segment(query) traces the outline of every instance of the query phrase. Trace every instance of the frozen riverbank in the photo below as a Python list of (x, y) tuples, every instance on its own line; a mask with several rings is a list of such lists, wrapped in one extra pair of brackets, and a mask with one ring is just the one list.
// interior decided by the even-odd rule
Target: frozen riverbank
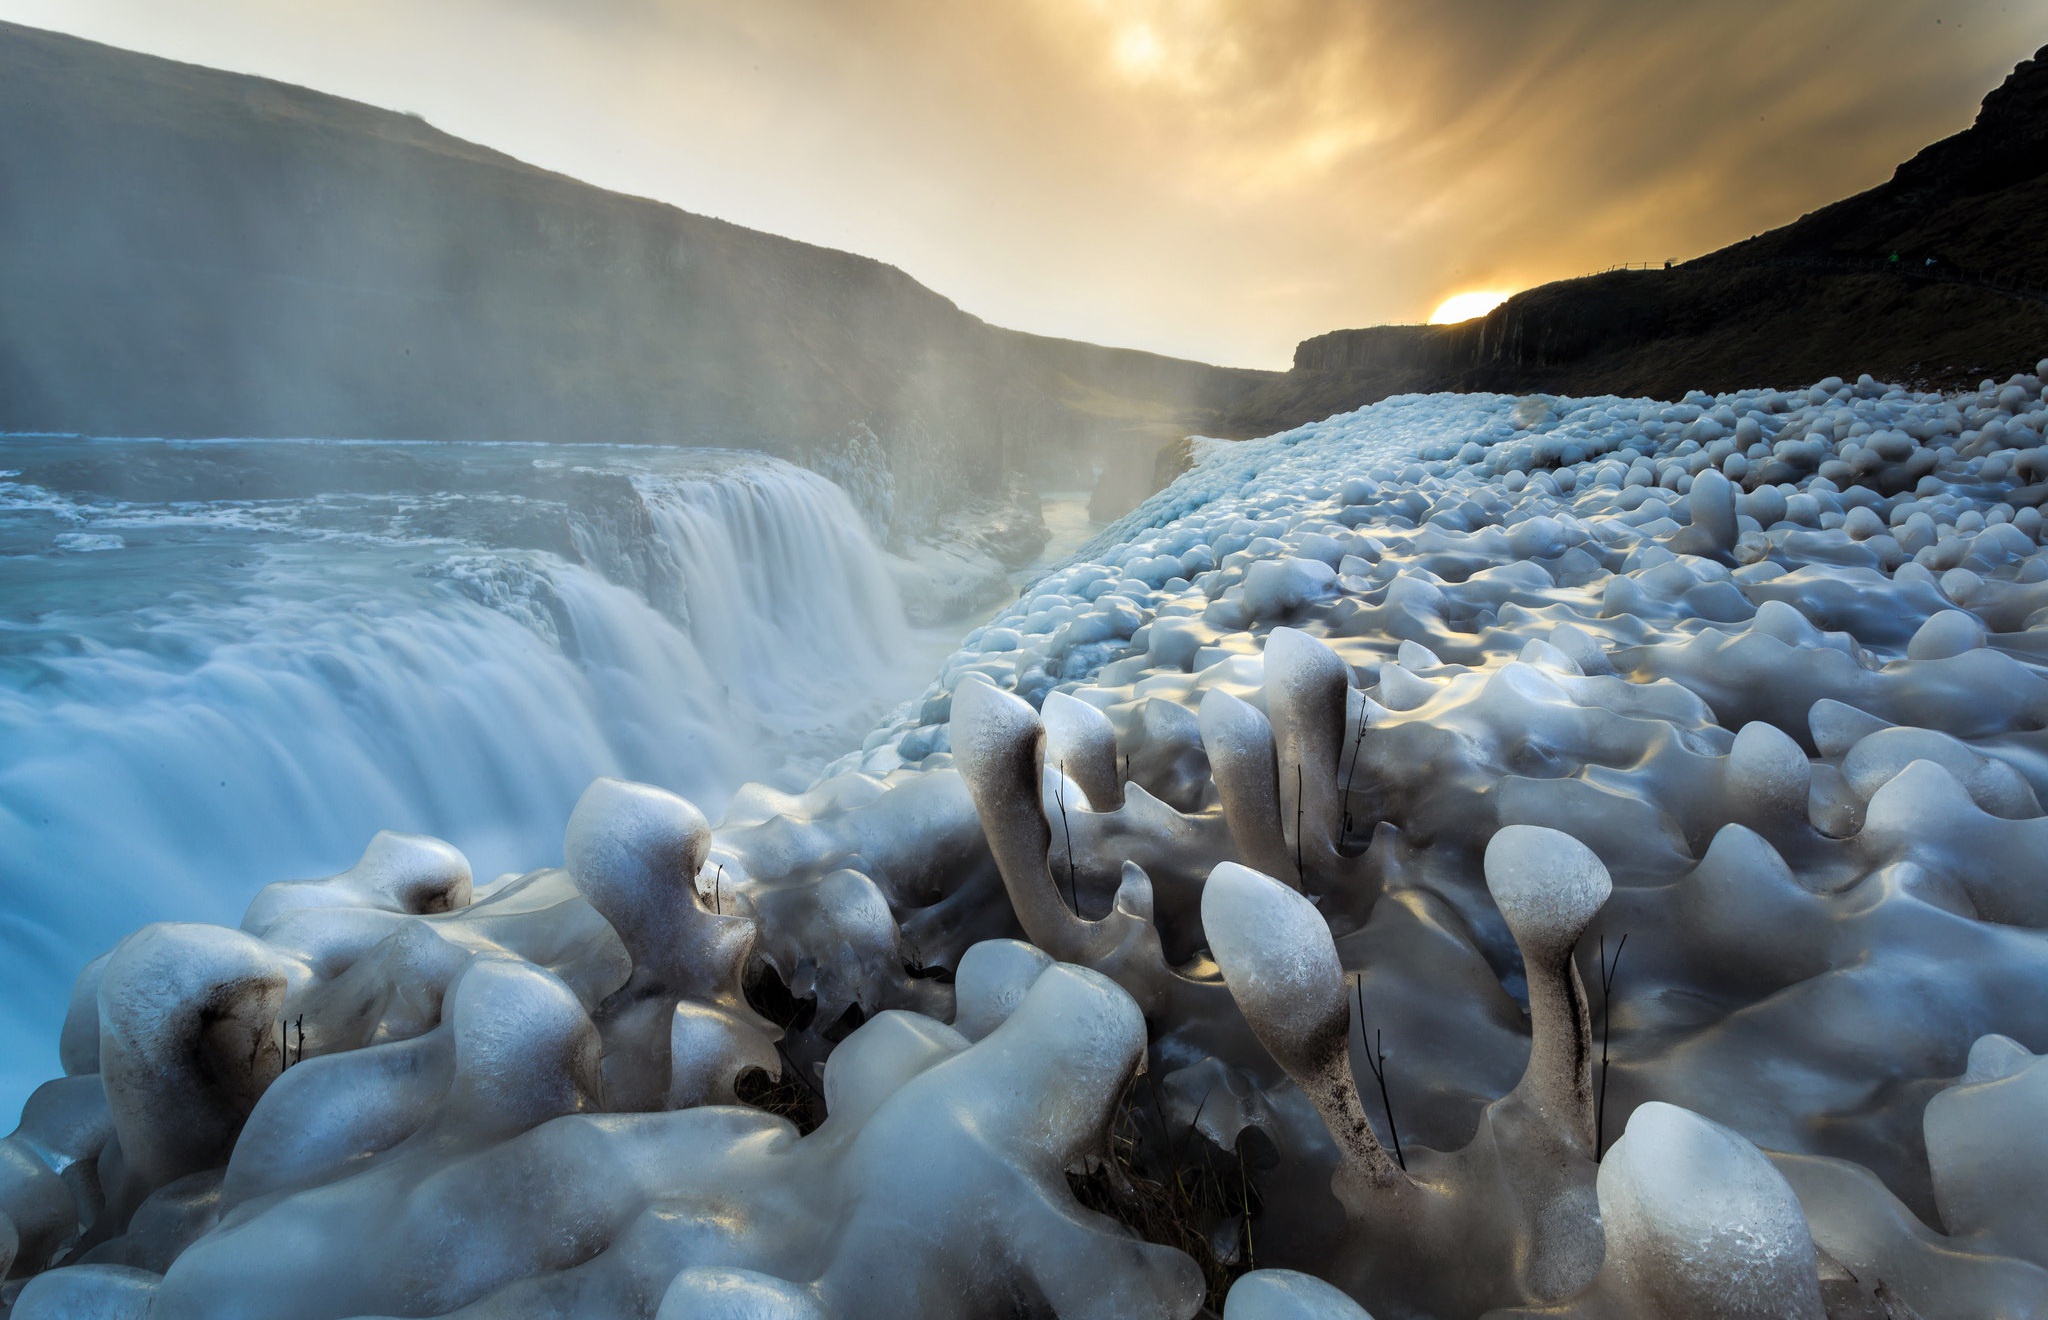
[(481, 884), (444, 844), (385, 836), (350, 874), (264, 892), (235, 931), (168, 925), (131, 937), (81, 979), (55, 1080), (8, 1145), (21, 1274), (20, 1320), (118, 1304), (117, 1314), (620, 1316), (899, 1316), (1346, 1317), (1495, 1317), (1984, 1316), (2048, 1309), (2048, 1146), (2037, 1121), (2048, 1076), (2048, 915), (2038, 878), (2047, 788), (2047, 408), (2036, 376), (1950, 398), (1844, 381), (1671, 402), (1467, 396), (1406, 397), (1265, 440), (1219, 448), (965, 639), (921, 698), (803, 793), (745, 787), (715, 828), (672, 794), (601, 780), (568, 817), (562, 866)]
[(593, 776), (617, 774), (683, 791), (713, 810), (747, 778), (799, 789), (891, 705), (912, 694), (959, 636), (959, 621), (912, 629), (902, 602), (914, 598), (930, 616), (1004, 592), (1001, 563), (910, 562), (877, 548), (838, 486), (758, 453), (603, 446), (211, 443), (9, 438), (0, 448), (0, 853), (0, 931), (8, 951), (0, 1016), (0, 1091), (20, 1097), (52, 1064), (47, 1034), (78, 965), (142, 920), (230, 920), (268, 880), (335, 870), (380, 826), (428, 832), (455, 841), (486, 875), (557, 853), (560, 821)]

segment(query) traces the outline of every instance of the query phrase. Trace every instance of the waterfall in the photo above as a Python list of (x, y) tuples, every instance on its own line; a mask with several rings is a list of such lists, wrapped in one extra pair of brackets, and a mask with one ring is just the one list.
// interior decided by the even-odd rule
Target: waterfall
[[(676, 789), (715, 814), (746, 778), (795, 787), (919, 684), (888, 562), (839, 488), (818, 475), (757, 454), (610, 450), (539, 446), (180, 447), (151, 442), (0, 442), (0, 714), (0, 946), (8, 949), (0, 1017), (0, 1090), (9, 1100), (55, 1070), (52, 1041), (77, 969), (139, 924), (166, 919), (233, 923), (261, 884), (340, 870), (380, 827), (434, 833), (464, 849), (480, 878), (560, 861), (560, 830), (577, 795), (597, 775), (620, 775)], [(191, 489), (193, 468), (210, 471), (214, 489)]]

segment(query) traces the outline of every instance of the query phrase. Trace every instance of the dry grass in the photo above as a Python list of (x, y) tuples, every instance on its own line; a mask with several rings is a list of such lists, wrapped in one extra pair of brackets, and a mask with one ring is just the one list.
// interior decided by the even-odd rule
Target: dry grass
[[(1069, 1186), (1082, 1206), (1120, 1222), (1141, 1239), (1185, 1251), (1200, 1266), (1206, 1285), (1208, 1311), (1220, 1313), (1227, 1290), (1238, 1277), (1256, 1267), (1256, 1223), (1261, 1206), (1258, 1190), (1241, 1157), (1219, 1150), (1189, 1125), (1176, 1133), (1165, 1133), (1155, 1094), (1144, 1107), (1128, 1092), (1111, 1129), (1107, 1160), (1084, 1174), (1068, 1173)], [(1143, 1079), (1136, 1089), (1150, 1091)]]
[(792, 1064), (785, 1060), (783, 1075), (775, 1078), (762, 1069), (746, 1069), (735, 1081), (735, 1092), (741, 1103), (786, 1119), (796, 1126), (801, 1135), (808, 1135), (821, 1124), (825, 1116), (822, 1098), (815, 1090), (804, 1083)]

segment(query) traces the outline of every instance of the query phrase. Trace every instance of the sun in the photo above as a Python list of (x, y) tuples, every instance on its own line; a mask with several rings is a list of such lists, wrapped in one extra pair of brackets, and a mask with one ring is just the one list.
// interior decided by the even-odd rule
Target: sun
[(1428, 324), (1439, 325), (1456, 323), (1484, 316), (1511, 296), (1509, 291), (1469, 291), (1456, 294), (1443, 301), (1430, 316)]

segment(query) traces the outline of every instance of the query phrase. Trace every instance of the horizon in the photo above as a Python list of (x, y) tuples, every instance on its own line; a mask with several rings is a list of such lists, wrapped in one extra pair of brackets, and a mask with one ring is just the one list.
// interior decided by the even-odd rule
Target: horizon
[[(0, 0), (0, 18), (191, 63), (271, 78), (424, 118), (438, 129), (603, 188), (891, 264), (991, 325), (1227, 365), (1286, 370), (1297, 342), (1334, 329), (1428, 321), (1447, 300), (1484, 291), (1517, 291), (1624, 261), (1692, 258), (1883, 182), (1902, 159), (1971, 123), (1979, 102), (2044, 36), (2007, 4), (1892, 5), (1851, 25), (1839, 0), (1750, 26), (1700, 2), (1651, 21), (1610, 0), (1586, 0), (1502, 22), (1477, 3), (1430, 11), (1430, 21), (1403, 27), (1394, 4), (1295, 3), (1276, 15), (1222, 2), (1109, 6), (1096, 0), (1043, 0), (1011, 13), (929, 16), (880, 0), (827, 16), (782, 3), (731, 16), (690, 0), (613, 0), (580, 17), (552, 0), (527, 0), (485, 20), (479, 0), (446, 0), (422, 15), (379, 0), (340, 15), (303, 6), (258, 18), (252, 0), (209, 0), (170, 16), (133, 0)], [(1444, 88), (1446, 70), (1484, 91)], [(524, 76), (545, 61), (545, 86)]]

